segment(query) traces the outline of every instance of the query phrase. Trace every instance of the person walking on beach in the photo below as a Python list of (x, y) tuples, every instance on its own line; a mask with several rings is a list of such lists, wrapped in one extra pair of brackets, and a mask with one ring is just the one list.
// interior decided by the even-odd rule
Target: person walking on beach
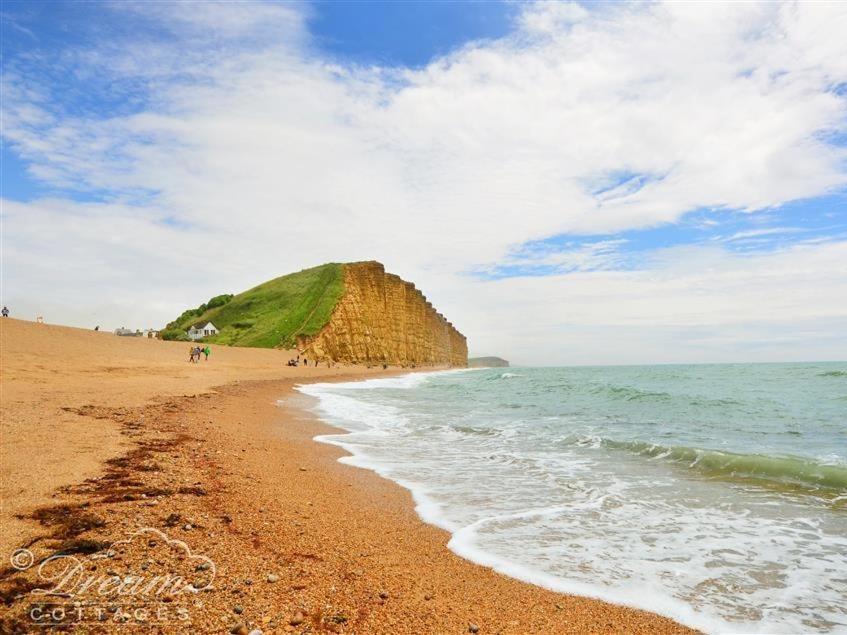
[(210, 348), (207, 344), (202, 350), (205, 356), (205, 361), (208, 361), (208, 358), (211, 351), (210, 352)]
[(6, 318), (7, 317), (9, 316), (9, 309), (5, 306), (3, 306), (2, 311), (2, 317)]

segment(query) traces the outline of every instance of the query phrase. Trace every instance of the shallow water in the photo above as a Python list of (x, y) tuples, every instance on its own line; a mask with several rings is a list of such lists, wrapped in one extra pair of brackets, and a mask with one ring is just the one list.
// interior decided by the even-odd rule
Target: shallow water
[(372, 469), (412, 490), (423, 518), (454, 533), (449, 546), (459, 554), (513, 576), (563, 591), (588, 595), (655, 611), (711, 632), (847, 632), (847, 363), (490, 369), (432, 373), (341, 384), (312, 384), (299, 389), (318, 398), (318, 414), (349, 433), (319, 437), (353, 453), (344, 461)]

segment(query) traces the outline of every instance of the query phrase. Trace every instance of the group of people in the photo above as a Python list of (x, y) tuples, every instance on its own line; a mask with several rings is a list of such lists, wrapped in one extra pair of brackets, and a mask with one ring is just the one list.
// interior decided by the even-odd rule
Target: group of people
[(200, 359), (201, 354), (205, 355), (205, 361), (208, 361), (208, 358), (211, 351), (210, 347), (207, 344), (205, 347), (195, 346), (190, 347), (190, 352), (189, 363), (198, 363)]
[[(299, 353), (295, 359), (290, 359), (287, 363), (288, 366), (295, 367), (299, 366), (302, 360), (303, 366), (308, 366), (308, 358), (303, 357), (301, 361), (301, 356)], [(317, 366), (317, 361), (315, 361), (315, 366)]]
[[(308, 366), (309, 362), (307, 358), (303, 357), (301, 361), (301, 355), (299, 353), (295, 359), (288, 359), (287, 366), (293, 367), (297, 367), (302, 362), (304, 366)], [(314, 367), (318, 367), (320, 360), (315, 359), (313, 362)], [(331, 363), (327, 360), (326, 365), (331, 368)]]
[[(205, 356), (205, 361), (207, 361), (211, 351), (210, 347), (206, 345), (202, 347), (198, 345), (194, 345), (190, 348), (189, 361), (191, 363), (196, 363), (200, 361), (201, 354)], [(296, 367), (302, 363), (305, 367), (309, 365), (309, 360), (303, 356), (303, 358), (298, 354), (296, 359), (288, 359), (287, 366)], [(313, 367), (318, 367), (321, 360), (313, 359)], [(327, 361), (326, 364), (329, 368), (332, 366), (331, 362)]]

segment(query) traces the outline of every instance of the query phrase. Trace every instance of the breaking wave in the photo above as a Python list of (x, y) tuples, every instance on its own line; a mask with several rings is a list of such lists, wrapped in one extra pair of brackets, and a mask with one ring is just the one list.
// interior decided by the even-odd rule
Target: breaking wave
[(638, 441), (630, 441), (626, 442), (603, 440), (602, 445), (609, 448), (628, 451), (642, 456), (670, 461), (716, 476), (725, 476), (760, 480), (811, 488), (847, 489), (847, 466), (828, 464), (809, 459), (794, 457), (782, 457), (752, 454), (742, 454), (686, 447), (670, 447)]

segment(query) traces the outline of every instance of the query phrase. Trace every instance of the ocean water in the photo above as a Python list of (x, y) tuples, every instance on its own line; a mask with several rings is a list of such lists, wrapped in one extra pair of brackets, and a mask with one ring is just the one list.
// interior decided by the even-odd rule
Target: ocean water
[(317, 398), (315, 409), (322, 418), (347, 432), (317, 438), (349, 450), (345, 462), (368, 468), (412, 490), (421, 518), (451, 531), (450, 548), (460, 555), (512, 576), (560, 591), (580, 594), (656, 611), (708, 632), (847, 632), (847, 363), (484, 369), (438, 372), (359, 382), (303, 385), (299, 390)]

